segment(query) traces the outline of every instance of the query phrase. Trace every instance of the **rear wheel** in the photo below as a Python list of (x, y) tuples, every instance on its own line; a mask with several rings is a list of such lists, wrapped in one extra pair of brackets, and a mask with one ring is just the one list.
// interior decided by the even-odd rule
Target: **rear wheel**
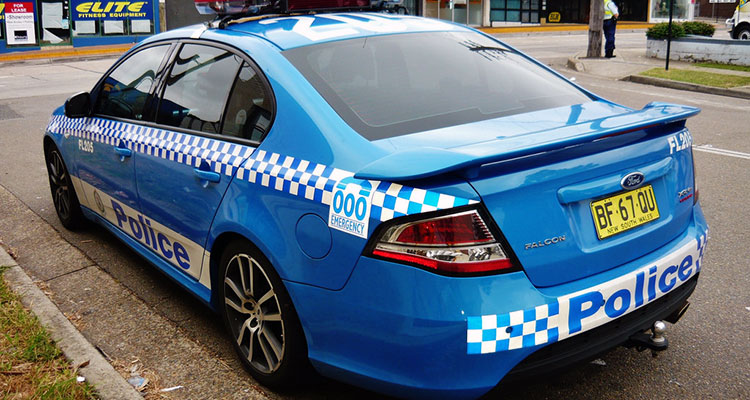
[(58, 149), (51, 145), (45, 155), (49, 181), (53, 203), (59, 219), (64, 227), (71, 230), (74, 230), (83, 226), (85, 222), (76, 193), (72, 185), (71, 179), (62, 157)]
[(237, 241), (227, 246), (221, 261), (222, 281), (219, 287), (222, 315), (226, 327), (232, 337), (235, 349), (244, 365), (257, 381), (269, 387), (290, 386), (300, 382), (300, 377), (308, 377), (311, 369), (307, 357), (307, 348), (302, 329), (290, 298), (278, 275), (259, 251), (247, 242)]

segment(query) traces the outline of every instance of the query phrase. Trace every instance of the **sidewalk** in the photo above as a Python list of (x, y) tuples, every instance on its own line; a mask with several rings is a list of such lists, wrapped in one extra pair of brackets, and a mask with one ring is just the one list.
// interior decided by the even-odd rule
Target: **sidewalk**
[[(104, 270), (112, 265), (99, 265), (78, 248), (82, 243), (69, 243), (57, 231), (0, 184), (0, 236), (5, 246), (15, 250), (15, 261), (0, 246), (0, 264), (13, 267), (3, 274), (12, 290), (20, 294), (24, 305), (34, 312), (73, 365), (80, 365), (89, 359), (89, 365), (79, 371), (96, 389), (100, 399), (109, 400), (152, 398), (179, 399), (213, 398), (230, 399), (254, 399), (279, 398), (274, 393), (268, 394), (245, 373), (235, 358), (225, 361), (209, 348), (192, 337), (165, 314), (144, 301)], [(137, 392), (123, 377), (132, 378), (136, 375), (149, 380), (143, 392)], [(212, 332), (212, 340), (225, 340), (223, 336)], [(150, 273), (146, 266), (143, 273)]]
[[(589, 74), (612, 79), (629, 81), (674, 89), (693, 91), (740, 98), (750, 99), (750, 86), (739, 87), (729, 89), (699, 85), (657, 78), (648, 77), (637, 75), (643, 72), (655, 68), (665, 68), (665, 60), (647, 57), (643, 49), (626, 49), (615, 51), (616, 58), (586, 58), (584, 51), (569, 58), (567, 64), (568, 68)], [(690, 62), (670, 60), (669, 69), (681, 69), (694, 70), (719, 74), (750, 76), (749, 72), (700, 67)]]
[(108, 45), (81, 47), (75, 48), (71, 46), (53, 47), (40, 50), (14, 52), (10, 53), (0, 54), (0, 63), (5, 62), (13, 62), (37, 60), (46, 60), (50, 61), (58, 59), (85, 59), (118, 56), (131, 48), (134, 44), (119, 44), (117, 45)]

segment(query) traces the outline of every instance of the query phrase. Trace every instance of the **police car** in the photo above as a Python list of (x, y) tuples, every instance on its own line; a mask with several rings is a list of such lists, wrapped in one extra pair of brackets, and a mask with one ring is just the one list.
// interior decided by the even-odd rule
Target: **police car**
[(311, 372), (400, 397), (477, 397), (504, 381), (558, 371), (621, 344), (656, 351), (666, 348), (663, 321), (676, 322), (685, 310), (701, 269), (708, 228), (699, 205), (687, 119), (699, 112), (697, 108), (654, 102), (637, 111), (594, 95), (508, 45), (465, 26), (425, 18), (373, 12), (360, 0), (307, 0), (265, 4), (199, 0), (196, 6), (219, 14), (214, 22), (170, 31), (146, 39), (118, 60), (90, 92), (74, 95), (52, 115), (43, 141), (54, 205), (64, 226), (74, 230), (86, 220), (96, 221), (222, 316), (240, 359), (259, 383), (275, 387), (289, 385)]

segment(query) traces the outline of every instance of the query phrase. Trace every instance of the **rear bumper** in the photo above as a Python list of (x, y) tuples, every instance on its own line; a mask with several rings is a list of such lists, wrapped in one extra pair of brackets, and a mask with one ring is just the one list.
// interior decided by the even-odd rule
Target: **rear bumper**
[[(400, 397), (421, 398), (475, 398), (494, 387), (507, 375), (511, 379), (525, 375), (551, 371), (621, 344), (630, 334), (648, 327), (654, 320), (664, 318), (693, 292), (699, 271), (708, 229), (700, 208), (696, 205), (690, 225), (678, 238), (650, 254), (597, 275), (555, 287), (535, 288), (523, 272), (472, 278), (452, 278), (389, 262), (362, 257), (345, 287), (336, 292), (286, 282), (306, 334), (311, 362), (319, 372), (327, 376)], [(584, 348), (592, 344), (591, 339), (596, 341), (594, 354)]]

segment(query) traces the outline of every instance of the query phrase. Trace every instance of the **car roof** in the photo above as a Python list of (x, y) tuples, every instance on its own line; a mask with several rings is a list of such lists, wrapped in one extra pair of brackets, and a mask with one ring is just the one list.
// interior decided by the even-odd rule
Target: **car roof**
[[(320, 14), (263, 16), (242, 19), (229, 23), (223, 30), (230, 34), (225, 36), (226, 42), (232, 44), (242, 40), (242, 34), (252, 35), (266, 40), (282, 50), (340, 40), (404, 33), (450, 31), (469, 31), (468, 27), (439, 20), (420, 17), (370, 12), (350, 12), (346, 13), (326, 13)], [(146, 42), (168, 38), (194, 38), (207, 28), (205, 23), (170, 31), (153, 37)], [(223, 29), (217, 28), (208, 28), (217, 34)]]

